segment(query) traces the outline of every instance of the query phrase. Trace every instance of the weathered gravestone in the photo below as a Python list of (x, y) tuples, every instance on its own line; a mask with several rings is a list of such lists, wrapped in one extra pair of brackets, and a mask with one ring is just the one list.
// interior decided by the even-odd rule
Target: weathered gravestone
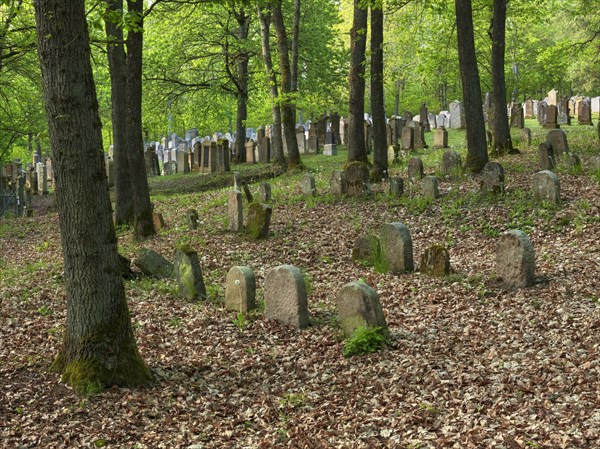
[(390, 177), (389, 180), (389, 191), (390, 195), (395, 196), (400, 196), (403, 194), (404, 190), (404, 183), (403, 178), (399, 177)]
[(480, 180), (480, 184), (481, 192), (485, 194), (489, 193), (494, 194), (504, 194), (505, 181), (504, 170), (500, 164), (495, 162), (487, 162), (481, 173)]
[(540, 166), (543, 170), (551, 170), (555, 168), (555, 158), (552, 145), (548, 142), (544, 142), (539, 145), (538, 150)]
[(177, 173), (189, 173), (190, 169), (188, 161), (188, 157), (187, 152), (185, 149), (180, 149), (176, 151)]
[(361, 162), (353, 162), (348, 164), (344, 172), (345, 183), (346, 185), (345, 189), (347, 195), (355, 197), (364, 197), (370, 195), (371, 192), (370, 187), (370, 178), (368, 166)]
[(162, 213), (154, 212), (152, 214), (153, 223), (154, 227), (157, 232), (165, 228), (166, 227), (164, 219)]
[(316, 185), (314, 175), (310, 173), (305, 173), (301, 179), (301, 185), (302, 193), (305, 198), (312, 197), (316, 196)]
[(188, 226), (191, 230), (195, 230), (198, 229), (199, 221), (199, 216), (196, 210), (192, 209), (188, 209), (186, 213), (186, 218)]
[(163, 169), (165, 177), (166, 176), (176, 174), (177, 170), (176, 167), (176, 163), (172, 161), (168, 162), (163, 163)]
[(442, 160), (442, 171), (445, 175), (450, 176), (456, 176), (461, 174), (462, 170), (462, 161), (461, 157), (459, 153), (453, 150), (449, 150), (443, 153)]
[(412, 241), (408, 228), (402, 223), (398, 222), (390, 223), (383, 226), (380, 232), (381, 256), (381, 263), (383, 271), (395, 274), (402, 274), (408, 272), (412, 272), (414, 269)]
[(581, 125), (593, 125), (591, 115), (591, 107), (590, 100), (591, 99), (587, 98), (583, 100), (578, 104), (578, 123)]
[(173, 265), (169, 261), (153, 250), (149, 249), (141, 249), (138, 257), (133, 262), (134, 265), (141, 270), (143, 274), (160, 279), (170, 278), (173, 274)]
[(388, 163), (391, 164), (397, 163), (399, 160), (399, 155), (400, 149), (398, 145), (389, 145), (388, 148), (387, 152), (388, 156)]
[(423, 197), (436, 199), (440, 196), (439, 189), (438, 180), (436, 176), (426, 176), (422, 179), (421, 186), (421, 192)]
[(333, 112), (330, 117), (331, 129), (332, 132), (335, 140), (334, 141), (337, 145), (341, 145), (341, 133), (340, 131), (341, 119), (340, 115), (336, 112)]
[(531, 146), (531, 130), (528, 128), (523, 128), (520, 133), (521, 143), (527, 146)]
[(420, 271), (426, 274), (433, 276), (442, 277), (448, 275), (450, 272), (450, 259), (448, 250), (442, 245), (433, 245), (426, 249), (422, 255), (420, 263)]
[(337, 293), (335, 302), (341, 328), (346, 337), (350, 337), (358, 327), (380, 328), (380, 333), (386, 337), (388, 334), (388, 329), (384, 314), (377, 293), (373, 289), (363, 282), (350, 282), (342, 287), (342, 289)]
[(261, 183), (258, 188), (258, 192), (259, 202), (264, 203), (271, 203), (272, 199), (272, 192), (271, 185), (268, 183)]
[(423, 129), (423, 132), (430, 132), (431, 130), (431, 126), (429, 122), (429, 118), (428, 109), (426, 105), (426, 103), (422, 103), (420, 109), (420, 124)]
[(406, 126), (402, 129), (402, 148), (405, 150), (413, 150), (414, 148), (414, 129), (410, 127)]
[(304, 154), (307, 152), (307, 148), (305, 136), (305, 131), (303, 126), (299, 126), (297, 127), (296, 128), (296, 137), (299, 150), (300, 154)]
[(256, 283), (255, 276), (251, 268), (244, 266), (234, 266), (229, 271), (226, 278), (225, 299), (225, 309), (246, 313), (256, 308)]
[(434, 142), (433, 147), (436, 148), (447, 148), (448, 146), (448, 131), (442, 126), (440, 126), (435, 129), (434, 134)]
[(206, 299), (206, 290), (198, 257), (197, 252), (188, 248), (181, 248), (175, 253), (174, 264), (174, 271), (178, 284), (180, 293), (188, 300)]
[(559, 129), (555, 129), (547, 133), (546, 140), (552, 147), (555, 157), (559, 157), (564, 154), (569, 153), (569, 148), (565, 131)]
[(560, 183), (558, 178), (552, 171), (544, 170), (534, 174), (532, 182), (533, 194), (535, 198), (540, 201), (547, 201), (551, 203), (559, 205), (560, 203)]
[(565, 161), (568, 167), (572, 169), (575, 168), (580, 168), (581, 166), (581, 160), (579, 156), (577, 154), (573, 153), (568, 153), (566, 156)]
[(407, 172), (409, 181), (413, 183), (420, 182), (424, 175), (424, 168), (423, 163), (421, 159), (416, 157), (412, 157), (409, 161), (407, 168)]
[(521, 103), (514, 103), (511, 108), (510, 127), (522, 129), (524, 126), (524, 116), (523, 109)]
[(424, 127), (419, 123), (415, 123), (414, 132), (414, 147), (417, 149), (424, 149), (428, 148), (428, 146), (425, 140), (425, 127)]
[(272, 213), (272, 209), (271, 205), (254, 202), (249, 206), (246, 229), (246, 233), (250, 239), (254, 239), (255, 240), (268, 238), (270, 223)]
[(558, 123), (557, 122), (557, 106), (553, 105), (548, 105), (546, 112), (546, 119), (544, 124), (543, 127), (547, 129), (555, 129), (559, 127)]
[(509, 230), (500, 237), (496, 251), (496, 270), (504, 285), (510, 288), (521, 288), (533, 285), (535, 277), (535, 255), (533, 247), (529, 238), (523, 231), (517, 230)]
[(249, 139), (245, 144), (246, 156), (246, 163), (250, 164), (254, 164), (256, 161), (255, 156), (256, 144), (253, 140)]
[(355, 242), (352, 251), (352, 260), (355, 261), (361, 262), (368, 266), (374, 266), (380, 258), (380, 245), (379, 238), (374, 235), (362, 235)]
[(334, 134), (330, 131), (326, 131), (325, 136), (325, 143), (323, 151), (323, 154), (326, 155), (332, 156), (337, 154), (337, 145), (336, 143)]
[(542, 100), (538, 104), (538, 110), (537, 117), (539, 125), (544, 127), (546, 122), (546, 118), (547, 114), (548, 106), (547, 102)]
[(345, 175), (344, 171), (337, 170), (332, 172), (330, 179), (330, 193), (335, 196), (339, 196), (347, 194), (347, 187), (345, 179)]
[[(40, 161), (36, 166), (37, 182), (39, 195), (45, 195), (49, 193), (48, 188), (47, 176), (47, 172), (46, 165)], [(112, 160), (106, 160), (106, 167), (108, 179), (108, 183), (109, 187), (114, 186), (114, 165)]]
[(533, 103), (532, 99), (528, 99), (525, 103), (524, 108), (524, 117), (528, 119), (534, 118)]
[(570, 125), (569, 104), (568, 98), (563, 96), (559, 101), (558, 105), (558, 109), (557, 124), (560, 125)]
[(265, 310), (264, 315), (267, 320), (273, 320), (298, 328), (306, 328), (309, 324), (309, 317), (307, 303), (307, 295), (305, 281), (299, 269), (290, 265), (281, 265), (271, 270), (266, 276), (264, 282), (264, 290)]
[(241, 231), (243, 227), (243, 206), (242, 195), (241, 191), (237, 190), (229, 191), (228, 200), (228, 229), (231, 231)]
[(450, 117), (450, 128), (455, 129), (459, 129), (463, 127), (463, 107), (461, 101), (456, 100), (451, 102), (449, 107)]

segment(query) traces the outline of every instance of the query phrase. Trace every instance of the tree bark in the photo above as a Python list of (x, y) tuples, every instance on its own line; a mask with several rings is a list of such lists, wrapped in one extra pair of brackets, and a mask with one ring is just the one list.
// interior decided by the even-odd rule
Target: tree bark
[(142, 86), (143, 2), (138, 0), (127, 0), (128, 12), (136, 16), (135, 28), (129, 29), (126, 42), (127, 50), (127, 99), (126, 103), (127, 113), (127, 126), (128, 156), (130, 168), (130, 176), (134, 206), (134, 235), (136, 239), (141, 239), (155, 234), (146, 172), (145, 167), (141, 112), (142, 104)]
[(240, 11), (233, 11), (238, 25), (237, 34), (238, 43), (243, 50), (236, 56), (237, 62), (237, 75), (233, 81), (236, 86), (237, 107), (236, 128), (236, 152), (238, 157), (245, 161), (245, 145), (246, 131), (247, 109), (249, 74), (248, 70), (249, 58), (249, 54), (245, 47), (245, 41), (247, 40), (250, 26), (250, 16), (246, 14), (245, 10), (241, 7)]
[(387, 138), (386, 133), (387, 129), (385, 115), (384, 78), (383, 39), (384, 39), (383, 6), (383, 0), (373, 0), (371, 8), (371, 111), (373, 123), (372, 127), (374, 146), (373, 166), (371, 174), (374, 181), (378, 181), (387, 178), (388, 172)]
[(134, 209), (127, 148), (126, 111), (126, 94), (127, 90), (126, 59), (123, 40), (123, 30), (117, 24), (116, 20), (123, 8), (123, 0), (109, 0), (105, 16), (106, 33), (108, 42), (107, 51), (111, 84), (111, 110), (113, 137), (113, 157), (115, 165), (115, 224), (120, 225), (134, 225)]
[(367, 9), (362, 9), (361, 4), (365, 0), (354, 0), (354, 5), (353, 26), (350, 32), (351, 48), (351, 54), (349, 74), (349, 105), (348, 128), (348, 162), (353, 162), (358, 161), (368, 163), (367, 151), (365, 143), (364, 118), (365, 74), (365, 60), (366, 44), (367, 22)]
[(292, 31), (291, 68), (291, 86), (290, 91), (294, 93), (298, 92), (299, 47), (300, 22), (301, 6), (301, 0), (294, 0), (294, 15)]
[(64, 381), (72, 385), (78, 392), (89, 393), (110, 385), (138, 385), (148, 383), (152, 376), (139, 354), (133, 333), (118, 262), (117, 243), (113, 222), (102, 148), (101, 123), (90, 61), (89, 39), (83, 2), (66, 2), (62, 0), (38, 0), (34, 2), (38, 37), (38, 52), (42, 74), (46, 113), (49, 129), (56, 183), (56, 197), (62, 243), (67, 299), (67, 321), (61, 350), (52, 367), (61, 374)]
[(270, 88), (270, 92), (273, 104), (272, 109), (273, 127), (271, 131), (271, 159), (274, 164), (285, 168), (287, 163), (283, 151), (283, 143), (281, 119), (281, 111), (279, 105), (279, 95), (276, 74), (273, 67), (270, 44), (270, 35), (271, 5), (269, 3), (262, 8), (259, 4), (258, 13), (261, 31), (261, 42), (263, 59), (267, 78)]
[(513, 151), (506, 105), (505, 64), (505, 29), (507, 0), (494, 0), (493, 9), (493, 17), (491, 37), (492, 41), (492, 110), (493, 146), (495, 151), (500, 155)]
[(274, 0), (272, 7), (273, 22), (276, 32), (280, 66), (281, 93), (280, 104), (283, 127), (283, 137), (285, 140), (288, 152), (288, 170), (302, 168), (302, 164), (297, 141), (295, 134), (295, 111), (291, 88), (291, 72), (287, 36), (285, 25), (282, 14), (281, 0)]
[(466, 126), (467, 148), (466, 169), (472, 173), (479, 173), (488, 161), (485, 126), (483, 114), (482, 101), (480, 82), (475, 51), (471, 0), (455, 0), (456, 9), (459, 64), (461, 77)]

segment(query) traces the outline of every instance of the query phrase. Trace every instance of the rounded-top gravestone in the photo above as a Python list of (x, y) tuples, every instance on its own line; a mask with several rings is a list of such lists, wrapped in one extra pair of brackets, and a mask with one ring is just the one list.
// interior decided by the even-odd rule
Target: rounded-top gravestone
[(269, 320), (273, 320), (298, 328), (306, 328), (309, 324), (309, 317), (307, 303), (307, 295), (305, 281), (299, 269), (290, 265), (281, 265), (271, 270), (265, 278), (264, 282), (265, 318)]
[(535, 268), (535, 253), (531, 242), (528, 236), (523, 231), (517, 230), (509, 230), (500, 237), (496, 251), (496, 264), (497, 274), (507, 287), (516, 288), (528, 287), (534, 284)]

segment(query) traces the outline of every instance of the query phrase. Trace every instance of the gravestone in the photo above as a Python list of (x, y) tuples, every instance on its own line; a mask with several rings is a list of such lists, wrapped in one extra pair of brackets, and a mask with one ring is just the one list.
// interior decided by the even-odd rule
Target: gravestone
[(529, 119), (534, 118), (535, 116), (533, 109), (533, 100), (529, 99), (525, 102), (524, 107), (524, 118)]
[(463, 107), (461, 101), (456, 100), (451, 102), (449, 107), (450, 117), (450, 128), (455, 129), (459, 129), (463, 127)]
[(548, 106), (547, 102), (543, 101), (539, 101), (541, 102), (538, 102), (538, 111), (537, 116), (538, 122), (540, 126), (545, 126), (547, 113)]
[(414, 157), (409, 160), (407, 170), (408, 180), (412, 183), (420, 182), (424, 175), (424, 168), (423, 163), (421, 159), (417, 157)]
[(555, 159), (553, 150), (552, 145), (548, 142), (544, 142), (539, 145), (538, 150), (540, 164), (541, 170), (551, 170), (555, 168)]
[(256, 143), (251, 139), (245, 143), (246, 157), (246, 163), (248, 164), (252, 164), (256, 163), (255, 154), (256, 147)]
[(199, 157), (199, 173), (212, 173), (217, 171), (217, 163), (218, 157), (217, 150), (217, 143), (209, 139), (202, 141)]
[(166, 162), (163, 164), (164, 176), (176, 174), (177, 170), (176, 163), (172, 161), (170, 162)]
[(429, 112), (428, 115), (428, 119), (430, 128), (432, 129), (436, 129), (438, 126), (437, 122), (436, 117), (433, 113)]
[(593, 125), (591, 115), (591, 106), (589, 98), (586, 98), (579, 103), (578, 108), (578, 123), (581, 125)]
[(573, 169), (574, 168), (581, 168), (581, 160), (579, 156), (577, 154), (573, 153), (567, 153), (566, 156), (565, 160), (568, 167)]
[(178, 284), (180, 293), (188, 300), (206, 299), (206, 290), (198, 257), (197, 252), (188, 248), (181, 248), (175, 253), (174, 264), (174, 271)]
[(413, 114), (409, 111), (404, 111), (402, 115), (402, 117), (404, 121), (405, 126), (407, 126), (409, 122), (411, 122), (413, 118)]
[(450, 258), (448, 250), (442, 245), (433, 245), (426, 249), (422, 255), (420, 263), (420, 271), (431, 276), (442, 277), (450, 274)]
[(401, 274), (414, 271), (412, 240), (408, 229), (403, 223), (397, 222), (385, 224), (382, 228), (380, 234), (381, 255), (382, 267), (384, 271), (394, 274)]
[(335, 302), (341, 328), (346, 337), (351, 337), (358, 327), (380, 328), (379, 332), (386, 337), (389, 333), (384, 314), (376, 291), (366, 284), (362, 282), (350, 282), (343, 286), (341, 290), (337, 293)]
[(520, 129), (524, 128), (524, 116), (523, 109), (521, 103), (514, 103), (511, 108), (510, 127), (514, 128), (518, 128)]
[(439, 191), (438, 180), (436, 176), (425, 176), (421, 182), (421, 192), (423, 197), (436, 199), (440, 196)]
[(330, 131), (326, 131), (325, 136), (325, 142), (323, 152), (324, 155), (332, 156), (337, 154), (337, 147), (334, 134)]
[(400, 150), (398, 145), (389, 145), (387, 149), (387, 153), (388, 163), (391, 164), (397, 163), (399, 160), (399, 154)]
[(453, 150), (447, 150), (442, 157), (442, 171), (445, 175), (450, 176), (456, 176), (461, 174), (462, 170), (462, 161), (461, 157), (459, 153)]
[(192, 209), (188, 209), (186, 213), (186, 218), (188, 226), (191, 230), (195, 230), (198, 229), (199, 221), (199, 216), (196, 210)]
[(271, 185), (268, 183), (261, 183), (258, 188), (258, 195), (259, 199), (258, 201), (262, 203), (271, 203), (272, 199), (272, 192)]
[(345, 179), (345, 175), (344, 171), (337, 170), (332, 172), (330, 179), (330, 193), (335, 196), (339, 196), (347, 194), (347, 188)]
[(157, 232), (165, 228), (166, 227), (164, 219), (162, 213), (154, 212), (152, 214), (153, 223), (154, 227)]
[(560, 100), (558, 104), (558, 108), (557, 125), (570, 125), (569, 103), (568, 98), (563, 96)]
[(189, 173), (189, 167), (187, 157), (187, 152), (183, 150), (177, 150), (176, 153), (177, 173)]
[(342, 144), (341, 137), (340, 128), (341, 118), (340, 116), (337, 112), (333, 112), (330, 117), (331, 129), (332, 132), (334, 137), (334, 142), (337, 146)]
[(327, 131), (327, 127), (328, 117), (324, 114), (320, 117), (316, 123), (316, 129), (318, 138), (319, 146), (320, 146), (326, 143), (325, 140), (325, 135)]
[(423, 129), (423, 132), (430, 132), (431, 130), (431, 126), (429, 122), (429, 118), (428, 109), (426, 105), (426, 103), (422, 103), (420, 109), (420, 124)]
[(591, 98), (591, 111), (593, 114), (597, 114), (600, 113), (600, 95), (599, 97), (595, 97)]
[(596, 155), (598, 156), (593, 156), (590, 160), (589, 164), (590, 170), (598, 172), (599, 170), (600, 172), (600, 155)]
[(306, 154), (307, 150), (307, 148), (305, 136), (305, 131), (303, 126), (298, 126), (296, 129), (296, 137), (299, 150), (300, 154)]
[(309, 324), (309, 317), (307, 303), (307, 295), (305, 282), (301, 272), (296, 267), (289, 265), (281, 265), (271, 270), (266, 276), (264, 282), (264, 290), (265, 310), (264, 315), (267, 320), (274, 320), (284, 324), (299, 328), (306, 328)]
[(360, 262), (368, 266), (374, 266), (380, 257), (380, 245), (379, 238), (374, 235), (361, 235), (355, 242), (352, 251), (352, 260)]
[(302, 176), (301, 183), (302, 193), (305, 198), (312, 197), (316, 196), (316, 185), (314, 175), (310, 173), (306, 173)]
[(228, 200), (228, 230), (233, 231), (241, 231), (243, 228), (243, 208), (242, 195), (241, 191), (237, 190), (229, 191)]
[(504, 194), (505, 181), (504, 170), (500, 164), (495, 162), (487, 162), (481, 173), (480, 180), (480, 184), (481, 192), (485, 194), (489, 193), (494, 194)]
[(308, 133), (307, 147), (308, 145), (308, 153), (313, 154), (318, 154), (319, 150), (319, 146), (320, 142), (317, 133), (317, 127), (315, 123), (310, 123)]
[(403, 178), (399, 177), (390, 177), (389, 180), (389, 192), (391, 196), (399, 196), (403, 195), (404, 185), (404, 183)]
[(554, 156), (559, 157), (569, 152), (566, 132), (560, 129), (554, 129), (548, 133), (546, 137), (546, 141), (551, 144), (554, 154)]
[(419, 123), (415, 123), (414, 132), (414, 148), (417, 149), (425, 149), (429, 147), (426, 143), (425, 138), (425, 128)]
[(149, 249), (141, 249), (138, 257), (134, 259), (133, 264), (142, 271), (143, 274), (160, 279), (172, 278), (174, 266), (169, 261), (153, 250)]
[(534, 174), (532, 182), (533, 194), (536, 200), (543, 201), (547, 201), (554, 204), (559, 205), (561, 201), (560, 196), (560, 183), (558, 178), (552, 171), (544, 170)]
[(548, 92), (548, 105), (552, 105), (557, 106), (557, 97), (558, 91), (557, 91), (554, 89), (552, 89), (552, 90)]
[(353, 162), (348, 164), (344, 172), (345, 182), (346, 186), (345, 190), (347, 195), (355, 197), (364, 197), (370, 195), (370, 176), (368, 166), (361, 162)]
[[(49, 193), (48, 188), (47, 175), (47, 171), (46, 166), (43, 162), (39, 162), (36, 166), (38, 193), (40, 195), (45, 195)], [(107, 175), (110, 177), (108, 182), (110, 188), (114, 186), (114, 165), (110, 165), (109, 162), (114, 162), (108, 159), (106, 162)], [(12, 178), (12, 173), (8, 176)]]
[(389, 122), (387, 123), (386, 124), (386, 139), (387, 145), (388, 147), (393, 145), (394, 143), (394, 131), (391, 123)]
[(434, 134), (434, 140), (433, 147), (436, 148), (447, 148), (448, 146), (448, 131), (442, 126), (440, 126), (435, 129)]
[(272, 207), (269, 205), (256, 202), (253, 202), (249, 207), (247, 220), (246, 233), (249, 238), (255, 240), (268, 238), (270, 223), (272, 212)]
[(151, 145), (147, 147), (145, 154), (145, 164), (146, 172), (147, 176), (156, 176), (160, 174), (159, 166), (158, 165), (158, 161), (154, 145)]
[(533, 247), (529, 238), (523, 231), (517, 230), (509, 230), (500, 237), (496, 250), (496, 270), (499, 277), (504, 285), (510, 288), (521, 288), (528, 287), (534, 284), (535, 276), (535, 255)]
[(414, 148), (414, 129), (410, 127), (406, 126), (402, 129), (402, 148), (405, 150), (413, 150)]
[(233, 190), (240, 190), (241, 192), (242, 184), (240, 172), (233, 172)]
[(531, 130), (528, 128), (523, 128), (520, 133), (521, 142), (523, 145), (530, 146), (531, 144)]
[(557, 107), (554, 105), (548, 105), (546, 112), (546, 120), (543, 126), (547, 129), (554, 129), (558, 128), (557, 117)]
[(229, 271), (226, 278), (225, 297), (225, 309), (246, 313), (256, 308), (256, 283), (255, 276), (251, 268), (244, 266), (234, 266)]

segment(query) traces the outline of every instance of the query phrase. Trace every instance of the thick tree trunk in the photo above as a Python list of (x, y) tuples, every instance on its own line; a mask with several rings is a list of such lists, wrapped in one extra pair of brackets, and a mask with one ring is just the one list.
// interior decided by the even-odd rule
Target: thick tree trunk
[(146, 172), (145, 167), (141, 112), (142, 104), (142, 84), (143, 2), (134, 0), (127, 0), (128, 10), (139, 18), (136, 24), (137, 28), (129, 30), (126, 42), (127, 48), (127, 111), (128, 155), (130, 167), (130, 176), (134, 205), (134, 235), (138, 240), (155, 234)]
[(67, 320), (62, 349), (52, 366), (78, 391), (85, 394), (109, 385), (136, 385), (148, 383), (151, 378), (150, 371), (139, 355), (132, 329), (121, 276), (118, 269), (117, 241), (114, 229), (102, 148), (101, 124), (91, 66), (87, 25), (83, 2), (66, 2), (62, 0), (39, 0), (34, 2), (38, 37), (38, 45), (50, 139), (53, 150), (53, 165), (56, 182), (56, 196), (62, 243), (67, 299)]
[(302, 167), (302, 164), (295, 132), (295, 114), (294, 101), (291, 94), (291, 72), (286, 29), (282, 14), (281, 0), (275, 0), (272, 7), (273, 22), (276, 32), (280, 66), (281, 96), (281, 115), (283, 127), (283, 134), (288, 152), (288, 169), (291, 170)]
[(368, 163), (367, 151), (365, 143), (364, 118), (365, 74), (365, 60), (366, 44), (367, 22), (368, 14), (366, 9), (361, 8), (362, 0), (354, 0), (354, 7), (353, 26), (350, 32), (351, 46), (351, 54), (349, 74), (349, 105), (348, 128), (348, 162), (358, 161)]
[(466, 168), (472, 173), (479, 173), (488, 161), (485, 126), (483, 114), (481, 90), (475, 51), (471, 0), (455, 0), (456, 10), (458, 43), (459, 63), (461, 76), (466, 127), (467, 149)]
[[(246, 131), (247, 109), (249, 75), (248, 70), (249, 54), (246, 50), (242, 50), (237, 56), (237, 75), (233, 81), (237, 89), (236, 141), (236, 156), (241, 161), (245, 161), (245, 143)], [(245, 48), (245, 43), (248, 37), (250, 22), (250, 17), (243, 8), (238, 11), (233, 11), (238, 24), (237, 37), (240, 48)]]
[(500, 155), (513, 150), (508, 119), (506, 104), (506, 95), (505, 76), (504, 72), (505, 66), (505, 34), (506, 12), (507, 0), (494, 0), (493, 10), (492, 37), (492, 111), (493, 142), (494, 150)]
[(371, 10), (371, 111), (373, 123), (372, 128), (373, 133), (374, 149), (373, 165), (371, 174), (374, 181), (378, 181), (388, 177), (387, 139), (386, 132), (384, 86), (384, 77), (383, 40), (384, 36), (383, 17), (383, 0), (373, 0)]
[(120, 225), (134, 225), (134, 209), (127, 148), (126, 111), (126, 58), (123, 40), (123, 31), (117, 24), (118, 13), (123, 10), (123, 0), (110, 0), (108, 5), (105, 17), (106, 33), (108, 42), (107, 49), (111, 87), (112, 126), (113, 132), (113, 157), (115, 165), (115, 224)]

